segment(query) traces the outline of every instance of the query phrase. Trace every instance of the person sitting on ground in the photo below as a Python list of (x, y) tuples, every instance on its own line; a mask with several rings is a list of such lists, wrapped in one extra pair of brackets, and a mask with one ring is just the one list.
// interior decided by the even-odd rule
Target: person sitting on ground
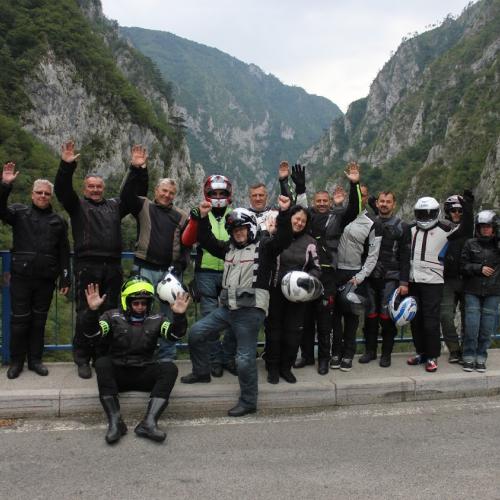
[(177, 342), (186, 332), (187, 324), (185, 313), (190, 301), (189, 295), (179, 293), (172, 307), (173, 321), (160, 314), (152, 314), (151, 310), (154, 299), (154, 287), (148, 279), (134, 276), (125, 281), (121, 290), (121, 308), (107, 311), (99, 317), (99, 309), (105, 301), (105, 296), (100, 295), (98, 284), (89, 284), (85, 292), (88, 306), (84, 316), (84, 335), (106, 345), (106, 355), (98, 358), (95, 365), (100, 400), (108, 419), (108, 428), (105, 439), (108, 444), (116, 443), (127, 432), (127, 428), (121, 416), (118, 396), (120, 392), (135, 390), (145, 392), (151, 391), (145, 417), (135, 428), (135, 434), (161, 443), (166, 439), (166, 433), (157, 427), (158, 420), (168, 404), (169, 398), (178, 374), (178, 367), (171, 361), (157, 361), (154, 357), (158, 338), (165, 337)]

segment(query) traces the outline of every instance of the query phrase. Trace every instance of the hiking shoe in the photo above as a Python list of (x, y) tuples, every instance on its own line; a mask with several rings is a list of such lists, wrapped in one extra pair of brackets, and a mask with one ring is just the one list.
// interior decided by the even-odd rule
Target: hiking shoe
[(359, 357), (358, 362), (362, 364), (364, 364), (368, 363), (373, 360), (375, 360), (377, 357), (376, 353), (372, 352), (366, 352), (361, 356)]
[(341, 363), (340, 364), (340, 370), (346, 372), (347, 372), (351, 371), (352, 367), (352, 359), (342, 359)]
[(379, 366), (385, 368), (390, 367), (391, 365), (391, 355), (382, 355), (379, 362)]
[(426, 360), (425, 356), (418, 354), (411, 356), (407, 359), (407, 364), (412, 366), (426, 363), (427, 359)]
[(330, 368), (335, 369), (339, 369), (341, 365), (341, 360), (340, 356), (337, 356), (335, 355), (331, 357), (330, 362)]
[(472, 372), (474, 369), (474, 363), (472, 362), (468, 362), (464, 361), (463, 364), (462, 369), (463, 367), (463, 371), (470, 372)]
[(425, 370), (428, 372), (436, 372), (438, 367), (437, 362), (438, 361), (434, 358), (429, 358), (426, 363)]
[(461, 353), (458, 351), (453, 351), (449, 353), (448, 362), (453, 364), (455, 363), (459, 363), (461, 359)]
[(485, 363), (476, 362), (475, 365), (475, 370), (478, 372), (482, 373), (486, 372), (486, 367)]

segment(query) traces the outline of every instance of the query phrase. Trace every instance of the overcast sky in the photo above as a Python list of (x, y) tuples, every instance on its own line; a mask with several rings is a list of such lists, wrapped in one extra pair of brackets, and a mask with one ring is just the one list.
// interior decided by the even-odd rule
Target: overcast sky
[(101, 0), (106, 17), (117, 20), (121, 26), (132, 26), (165, 31), (217, 48), (247, 63), (254, 63), (267, 73), (272, 73), (285, 84), (303, 87), (309, 93), (325, 96), (337, 104), (345, 112), (349, 103), (368, 94), (370, 83), (401, 42), (402, 38), (410, 33), (427, 31), (430, 25), (440, 22), (450, 13), (456, 17), (469, 2), (465, 0), (251, 0), (242, 1), (232, 0)]

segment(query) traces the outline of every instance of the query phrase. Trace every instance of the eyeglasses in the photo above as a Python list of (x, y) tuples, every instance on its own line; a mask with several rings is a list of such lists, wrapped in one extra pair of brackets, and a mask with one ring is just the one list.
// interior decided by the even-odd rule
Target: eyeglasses
[(132, 300), (131, 303), (132, 306), (146, 306), (148, 305), (148, 301), (144, 299), (135, 299), (137, 300)]
[(42, 196), (43, 195), (48, 197), (53, 195), (52, 194), (51, 192), (43, 191), (33, 191), (36, 195)]

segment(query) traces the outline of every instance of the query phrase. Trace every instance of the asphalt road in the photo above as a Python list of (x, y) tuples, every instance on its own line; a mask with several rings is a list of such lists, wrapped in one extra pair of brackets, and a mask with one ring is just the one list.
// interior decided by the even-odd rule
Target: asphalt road
[(104, 442), (105, 424), (89, 420), (0, 421), (0, 497), (8, 499), (64, 498), (151, 499), (189, 498), (218, 499), (300, 499), (399, 498), (500, 499), (500, 398), (474, 399), (346, 407), (311, 413), (248, 416), (242, 419), (217, 418), (189, 420), (162, 420), (162, 426), (168, 430), (167, 442), (160, 445), (134, 437), (133, 429), (134, 421), (126, 419), (132, 431), (113, 448)]

